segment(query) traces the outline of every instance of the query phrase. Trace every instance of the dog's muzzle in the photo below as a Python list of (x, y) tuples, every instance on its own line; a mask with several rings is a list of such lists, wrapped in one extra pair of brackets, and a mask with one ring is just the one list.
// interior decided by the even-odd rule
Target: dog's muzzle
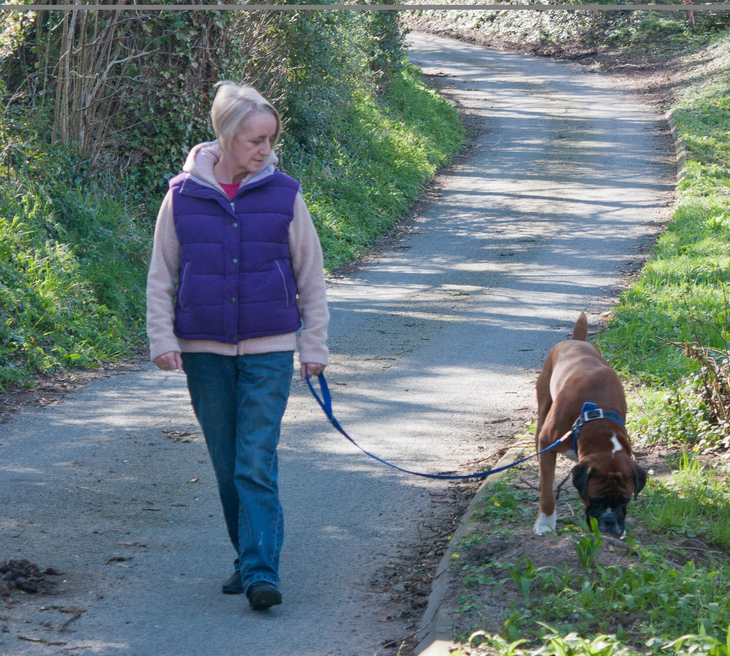
[(619, 509), (609, 508), (603, 509), (597, 513), (592, 512), (590, 507), (586, 512), (586, 520), (590, 526), (590, 520), (593, 516), (597, 520), (599, 529), (601, 533), (614, 535), (618, 537), (622, 536), (625, 530), (625, 513)]

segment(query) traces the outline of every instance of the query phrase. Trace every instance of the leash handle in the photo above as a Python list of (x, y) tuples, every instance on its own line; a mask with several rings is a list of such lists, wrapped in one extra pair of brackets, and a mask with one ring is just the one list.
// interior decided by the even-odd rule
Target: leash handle
[(312, 394), (334, 428), (344, 435), (347, 439), (354, 443), (352, 439), (347, 435), (340, 425), (333, 413), (331, 396), (327, 382), (323, 373), (317, 374), (318, 381), (322, 395), (321, 399), (315, 390), (312, 384), (308, 373), (305, 373), (307, 384)]
[(340, 425), (333, 413), (331, 395), (324, 374), (320, 373), (317, 377), (321, 392), (322, 399), (317, 393), (310, 379), (309, 374), (305, 373), (307, 384), (312, 394), (334, 428), (339, 432), (358, 449), (375, 460), (401, 472), (420, 477), (447, 480), (459, 480), (485, 478), (493, 474), (510, 469), (530, 459), (548, 451), (559, 445), (565, 436), (546, 448), (536, 453), (499, 468), (465, 475), (450, 475), (432, 474), (408, 470), (388, 462), (367, 451), (355, 442)]

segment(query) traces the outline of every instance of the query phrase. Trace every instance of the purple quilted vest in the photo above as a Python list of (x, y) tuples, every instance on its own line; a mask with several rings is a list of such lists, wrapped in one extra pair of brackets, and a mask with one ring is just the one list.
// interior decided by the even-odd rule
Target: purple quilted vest
[(302, 324), (296, 303), (297, 288), (292, 269), (288, 244), (289, 228), (293, 215), (294, 202), (299, 189), (298, 181), (278, 172), (243, 187), (231, 201), (220, 191), (195, 181), (183, 173), (170, 180), (174, 221), (179, 244), (179, 283), (175, 308), (174, 330), (177, 337), (188, 340), (199, 339), (235, 344), (240, 340), (296, 332)]

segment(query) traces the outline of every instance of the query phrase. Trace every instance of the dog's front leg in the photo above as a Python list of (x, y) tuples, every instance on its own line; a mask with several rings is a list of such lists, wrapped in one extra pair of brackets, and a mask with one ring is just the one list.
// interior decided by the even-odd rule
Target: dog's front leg
[(533, 532), (537, 535), (542, 535), (556, 530), (556, 513), (555, 508), (556, 504), (555, 495), (553, 488), (557, 455), (553, 450), (538, 456), (540, 477), (539, 490), (539, 513), (533, 528)]

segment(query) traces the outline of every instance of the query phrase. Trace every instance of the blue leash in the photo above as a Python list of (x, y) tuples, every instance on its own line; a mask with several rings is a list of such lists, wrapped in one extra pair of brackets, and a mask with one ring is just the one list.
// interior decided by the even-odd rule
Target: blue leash
[(320, 399), (311, 382), (308, 373), (306, 375), (306, 381), (312, 394), (334, 428), (365, 454), (379, 462), (399, 471), (409, 474), (426, 478), (453, 480), (460, 479), (470, 479), (485, 478), (493, 474), (510, 469), (557, 446), (565, 438), (562, 438), (539, 452), (531, 455), (499, 468), (467, 475), (444, 475), (423, 473), (405, 469), (390, 463), (370, 453), (358, 445), (341, 426), (333, 413), (331, 397), (324, 374), (318, 374), (318, 380), (322, 395)]

